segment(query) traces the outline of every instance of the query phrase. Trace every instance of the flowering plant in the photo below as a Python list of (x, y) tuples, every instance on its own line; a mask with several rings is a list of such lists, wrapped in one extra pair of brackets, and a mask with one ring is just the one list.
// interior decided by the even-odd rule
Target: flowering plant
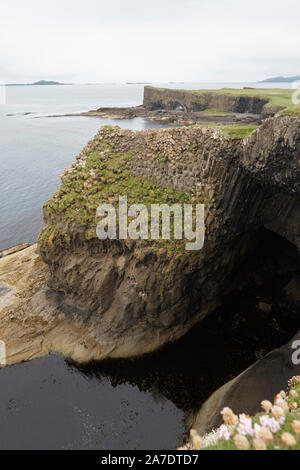
[(276, 395), (272, 404), (269, 400), (262, 400), (261, 405), (262, 411), (251, 417), (244, 413), (238, 416), (229, 407), (225, 407), (221, 412), (224, 423), (216, 430), (203, 437), (200, 436), (194, 428), (191, 432), (191, 439), (181, 450), (198, 450), (202, 449), (217, 450), (274, 450), (278, 449), (293, 450), (300, 450), (300, 376), (296, 376), (291, 378), (288, 383), (288, 388), (287, 392), (283, 391)]

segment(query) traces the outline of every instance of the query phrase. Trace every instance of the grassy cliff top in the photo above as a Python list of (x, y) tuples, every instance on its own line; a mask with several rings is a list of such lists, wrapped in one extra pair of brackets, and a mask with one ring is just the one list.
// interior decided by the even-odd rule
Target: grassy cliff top
[(237, 96), (242, 96), (263, 98), (268, 99), (271, 104), (278, 106), (289, 107), (292, 103), (292, 96), (293, 90), (289, 89), (281, 89), (251, 88), (236, 89), (230, 88), (224, 88), (217, 90), (192, 90), (191, 93), (202, 94), (210, 93), (217, 94), (223, 94)]
[[(132, 168), (141, 155), (144, 159), (147, 151), (147, 158), (162, 164), (172, 155), (184, 160), (186, 154), (198, 148), (198, 136), (204, 132), (199, 128), (184, 128), (149, 130), (138, 132), (127, 130), (122, 130), (118, 127), (105, 126), (101, 128), (97, 135), (85, 148), (77, 158), (77, 162), (61, 175), (62, 183), (59, 189), (45, 205), (45, 209), (48, 216), (47, 224), (41, 233), (39, 239), (39, 243), (47, 243), (58, 233), (57, 220), (63, 218), (67, 227), (69, 222), (74, 222), (85, 228), (87, 237), (96, 238), (96, 212), (99, 204), (109, 203), (118, 208), (119, 196), (127, 196), (129, 205), (137, 203), (145, 205), (150, 212), (150, 204), (199, 203), (209, 202), (208, 196), (196, 187), (181, 190), (176, 187), (159, 185), (153, 178), (137, 176)], [(181, 240), (170, 240), (170, 242), (160, 240), (160, 244), (164, 243), (170, 250), (177, 251), (183, 247), (185, 242)], [(209, 135), (222, 132), (218, 130), (207, 130)]]
[(248, 88), (240, 89), (224, 88), (219, 90), (194, 90), (191, 92), (198, 94), (212, 93), (219, 94), (224, 94), (236, 96), (245, 96), (263, 98), (268, 99), (270, 104), (276, 106), (280, 106), (285, 108), (282, 112), (283, 114), (292, 116), (300, 118), (300, 104), (297, 105), (292, 103), (292, 96), (295, 90), (291, 89), (284, 89), (276, 88), (272, 89), (258, 88)]
[[(294, 90), (290, 89), (270, 88), (252, 88), (247, 88), (240, 89), (232, 88), (210, 89), (189, 90), (183, 89), (178, 89), (177, 91), (185, 92), (190, 93), (202, 95), (205, 94), (231, 95), (236, 96), (242, 96), (264, 98), (269, 100), (273, 105), (282, 106), (286, 107), (292, 105), (292, 94)], [(176, 89), (163, 88), (151, 87), (148, 86), (147, 88), (156, 88), (161, 90), (176, 91)]]
[(212, 126), (210, 130), (205, 126), (194, 126), (141, 131), (122, 130), (118, 127), (104, 126), (82, 151), (74, 164), (61, 175), (62, 183), (59, 189), (44, 207), (52, 212), (62, 213), (66, 219), (76, 220), (79, 224), (87, 225), (95, 219), (95, 212), (100, 203), (111, 201), (117, 204), (119, 195), (127, 195), (129, 204), (138, 202), (147, 205), (151, 203), (199, 202), (203, 202), (203, 195), (199, 193), (198, 188), (187, 188), (183, 191), (167, 185), (163, 187), (149, 177), (137, 176), (132, 169), (139, 161), (154, 161), (158, 165), (162, 165), (169, 161), (181, 161), (183, 165), (186, 157), (194, 154), (197, 159), (197, 153), (202, 150), (202, 140), (206, 138), (216, 142), (226, 141), (228, 138), (239, 139), (249, 135), (258, 126), (234, 126), (230, 127)]
[[(265, 99), (269, 101), (270, 105), (276, 106), (280, 106), (286, 108), (283, 112), (284, 114), (293, 116), (300, 117), (300, 104), (295, 106), (292, 102), (292, 96), (295, 90), (291, 89), (271, 88), (252, 88), (248, 88), (238, 89), (233, 88), (211, 89), (189, 90), (180, 89), (178, 91), (190, 93), (198, 95), (210, 94), (225, 95), (239, 96), (248, 97), (255, 97)], [(174, 90), (165, 88), (164, 90)], [(162, 88), (159, 89), (163, 90)]]

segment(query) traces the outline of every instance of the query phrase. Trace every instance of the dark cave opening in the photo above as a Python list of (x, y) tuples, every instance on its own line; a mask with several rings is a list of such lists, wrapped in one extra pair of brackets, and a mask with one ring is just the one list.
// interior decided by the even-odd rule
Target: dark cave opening
[(197, 410), (206, 399), (218, 388), (235, 377), (269, 352), (285, 344), (296, 334), (300, 327), (300, 255), (295, 246), (284, 238), (262, 227), (258, 232), (257, 247), (243, 262), (234, 275), (238, 277), (238, 287), (224, 298), (219, 308), (178, 341), (153, 354), (134, 360), (111, 360), (100, 363), (93, 363), (86, 367), (79, 367), (87, 376), (107, 377), (115, 387), (127, 382), (138, 386), (141, 391), (151, 391), (152, 395), (163, 396), (172, 401), (180, 409), (187, 412)]

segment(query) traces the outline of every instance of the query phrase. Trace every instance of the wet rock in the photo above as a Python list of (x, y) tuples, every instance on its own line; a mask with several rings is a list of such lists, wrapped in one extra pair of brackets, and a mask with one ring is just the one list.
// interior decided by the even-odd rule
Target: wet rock
[(16, 253), (25, 249), (29, 247), (31, 245), (27, 243), (23, 243), (23, 244), (15, 246), (9, 249), (5, 250), (1, 252), (0, 253), (0, 258), (11, 255), (12, 254)]

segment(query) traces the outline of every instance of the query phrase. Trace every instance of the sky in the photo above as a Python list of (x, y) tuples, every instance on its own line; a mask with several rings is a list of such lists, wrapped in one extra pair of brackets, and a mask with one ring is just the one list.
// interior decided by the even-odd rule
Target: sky
[(129, 81), (156, 82), (183, 81), (188, 82), (250, 82), (278, 75), (300, 75), (300, 4), (299, 0), (140, 0), (0, 0), (0, 81), (7, 83), (26, 83), (42, 79), (76, 83), (120, 82)]

